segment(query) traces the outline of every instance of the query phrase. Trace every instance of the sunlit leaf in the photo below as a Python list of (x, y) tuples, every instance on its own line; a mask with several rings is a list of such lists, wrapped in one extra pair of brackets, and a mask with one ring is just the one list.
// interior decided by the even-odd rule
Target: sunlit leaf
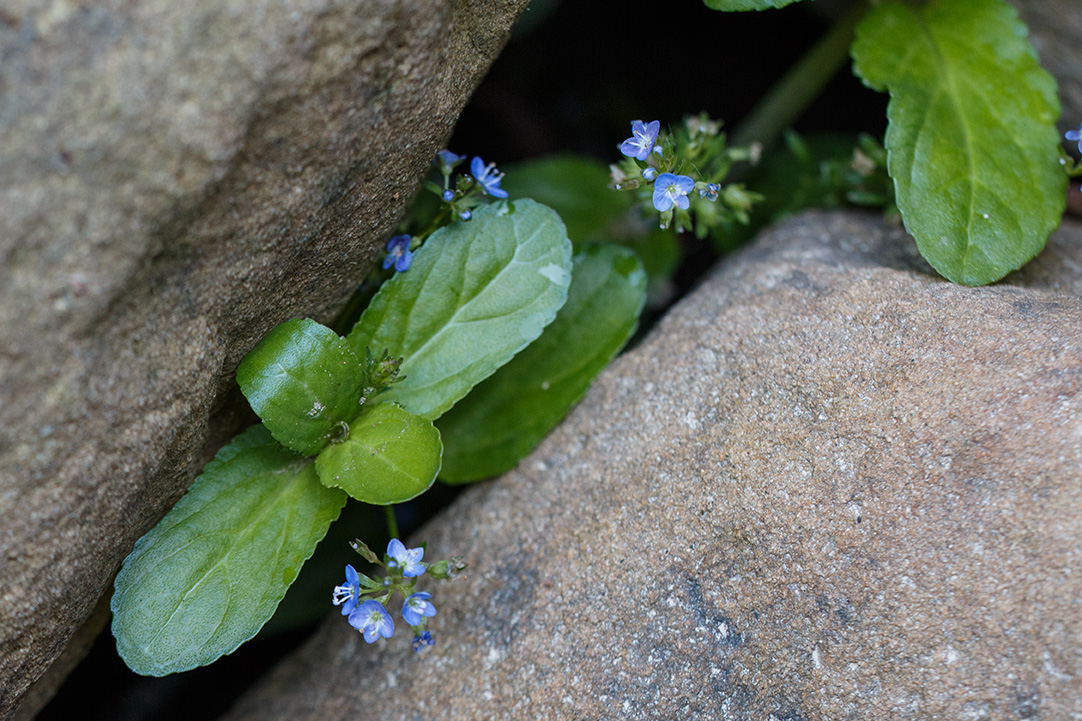
[(629, 339), (635, 328), (645, 300), (646, 276), (635, 253), (617, 246), (593, 245), (576, 256), (568, 299), (554, 321), (537, 340), (469, 394), (437, 422), (446, 447), (441, 478), (448, 482), (464, 482), (495, 476), (511, 468), (546, 436), (586, 391), (593, 379)]
[(873, 9), (858, 26), (852, 51), (856, 70), (868, 86), (890, 92), (887, 135), (888, 169), (895, 185), (897, 206), (922, 255), (944, 276), (963, 285), (978, 285), (995, 281), (1036, 256), (1061, 218), (1065, 205), (1066, 178), (1059, 165), (1060, 141), (1055, 125), (1060, 111), (1054, 79), (1041, 68), (1014, 9), (1002, 0), (941, 0), (923, 4), (891, 2)]
[(412, 413), (431, 420), (440, 416), (476, 384), (488, 376), (539, 335), (565, 301), (570, 275), (571, 246), (562, 222), (551, 209), (526, 199), (479, 207), (469, 222), (456, 223), (434, 233), (414, 255), (412, 267), (384, 284), (347, 339), (359, 357), (369, 348), (376, 353), (388, 349), (392, 355), (405, 358), (400, 370), (404, 377), (381, 397), (398, 403)]

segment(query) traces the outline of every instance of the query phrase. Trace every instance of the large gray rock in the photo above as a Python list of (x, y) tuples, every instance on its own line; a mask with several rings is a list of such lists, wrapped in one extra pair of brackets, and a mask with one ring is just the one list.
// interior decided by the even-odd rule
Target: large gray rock
[(463, 553), (472, 565), (462, 580), (434, 585), (436, 648), (420, 659), (410, 650), (407, 632), (370, 647), (338, 614), (227, 717), (232, 721), (366, 719), (691, 719), (836, 721), (840, 719), (1073, 719), (1082, 713), (1082, 570), (1082, 226), (1064, 226), (1036, 262), (993, 288), (962, 288), (937, 277), (915, 253), (912, 240), (872, 216), (812, 213), (793, 219), (724, 264), (638, 347), (611, 366), (565, 423), (513, 472), (470, 491), (417, 536), (429, 540), (427, 558)]
[(291, 316), (312, 315), (328, 321), (367, 270), (470, 94), (505, 41), (511, 22), (528, 0), (219, 0), (82, 3), (75, 0), (16, 0), (0, 7), (0, 580), (0, 718), (7, 718), (31, 684), (50, 666), (110, 586), (112, 576), (133, 542), (164, 514), (237, 419), (209, 420), (216, 408), (231, 408), (228, 398), (236, 363), (271, 326)]

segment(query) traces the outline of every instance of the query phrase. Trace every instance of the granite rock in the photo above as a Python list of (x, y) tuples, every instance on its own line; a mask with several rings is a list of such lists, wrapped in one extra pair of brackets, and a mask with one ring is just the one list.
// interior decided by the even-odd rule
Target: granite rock
[(524, 0), (258, 0), (84, 2), (80, 0), (15, 0), (0, 7), (0, 579), (0, 718), (8, 718), (31, 684), (50, 667), (98, 603), (125, 554), (183, 492), (198, 468), (237, 425), (230, 392), (235, 365), (270, 327), (294, 315), (331, 320), (373, 261), (468, 98), (499, 51)]
[(1082, 226), (1066, 224), (1034, 263), (993, 287), (964, 288), (940, 279), (915, 252), (911, 239), (873, 216), (811, 212), (786, 222), (725, 263), (667, 315), (645, 341), (607, 368), (579, 407), (534, 453), (501, 479), (471, 489), (416, 536), (429, 542), (426, 559), (463, 554), (471, 565), (464, 578), (434, 586), (436, 646), (422, 657), (410, 650), (408, 628), (371, 647), (337, 615), (232, 710), (228, 720), (447, 719), (689, 719), (837, 721), (843, 719), (1075, 719), (1082, 715), (1082, 302)]

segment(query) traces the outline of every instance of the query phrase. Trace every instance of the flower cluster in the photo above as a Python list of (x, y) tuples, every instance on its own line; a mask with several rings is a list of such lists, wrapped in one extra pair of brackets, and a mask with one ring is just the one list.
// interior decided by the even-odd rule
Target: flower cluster
[(493, 163), (486, 164), (481, 157), (473, 157), (469, 165), (469, 173), (454, 177), (456, 168), (466, 160), (466, 156), (458, 155), (448, 150), (440, 150), (432, 163), (442, 178), (442, 182), (429, 181), (424, 186), (440, 198), (441, 204), (440, 210), (424, 224), (423, 229), (413, 234), (403, 234), (392, 237), (386, 244), (386, 253), (382, 266), (385, 271), (392, 268), (399, 273), (409, 269), (414, 251), (437, 229), (453, 222), (471, 220), (473, 210), (484, 201), (485, 196), (497, 199), (506, 199), (509, 193), (500, 187), (503, 176)]
[(427, 573), (436, 579), (450, 579), (465, 567), (459, 558), (445, 560), (430, 565), (422, 561), (424, 548), (407, 549), (399, 539), (392, 539), (388, 544), (384, 559), (380, 559), (361, 541), (355, 541), (350, 545), (369, 562), (387, 568), (387, 576), (380, 581), (358, 572), (351, 564), (345, 567), (346, 582), (333, 590), (332, 603), (341, 607), (341, 614), (347, 617), (349, 624), (362, 633), (365, 641), (370, 644), (381, 638), (392, 638), (395, 629), (393, 619), (386, 609), (386, 604), (397, 591), (405, 598), (401, 610), (401, 616), (414, 632), (413, 648), (418, 652), (435, 644), (433, 637), (425, 628), (428, 619), (437, 614), (431, 593), (415, 590), (418, 578)]
[(619, 149), (626, 159), (619, 164), (610, 166), (615, 189), (639, 191), (644, 208), (659, 212), (661, 228), (667, 228), (674, 224), (680, 232), (693, 227), (697, 236), (704, 237), (714, 227), (735, 221), (747, 223), (751, 205), (762, 198), (739, 184), (721, 185), (735, 161), (758, 161), (758, 148), (726, 148), (725, 137), (720, 131), (721, 123), (704, 115), (688, 117), (673, 133), (662, 133), (660, 121), (632, 121), (632, 136), (621, 143)]
[(441, 214), (467, 221), (472, 217), (472, 210), (483, 201), (483, 195), (498, 199), (507, 199), (508, 192), (500, 187), (503, 176), (497, 169), (494, 163), (485, 163), (482, 158), (476, 156), (471, 159), (468, 175), (458, 175), (457, 180), (453, 179), (454, 170), (467, 158), (446, 150), (440, 150), (433, 162), (442, 177), (442, 183), (432, 182), (426, 183), (427, 188), (440, 197), (447, 212)]
[(364, 380), (361, 387), (360, 406), (369, 402), (375, 397), (394, 384), (405, 378), (399, 372), (403, 358), (391, 356), (386, 348), (379, 357), (374, 355), (370, 348), (366, 347), (364, 364), (362, 370)]

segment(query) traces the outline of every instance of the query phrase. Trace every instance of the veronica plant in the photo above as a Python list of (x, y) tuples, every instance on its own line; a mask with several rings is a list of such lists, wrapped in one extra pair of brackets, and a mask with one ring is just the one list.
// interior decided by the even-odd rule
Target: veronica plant
[[(829, 79), (850, 49), (856, 74), (871, 88), (890, 93), (885, 144), (897, 209), (921, 253), (938, 272), (958, 284), (977, 285), (993, 282), (1030, 260), (1041, 250), (1064, 212), (1066, 176), (1062, 167), (1076, 173), (1074, 165), (1062, 160), (1056, 124), (1060, 111), (1054, 79), (1040, 65), (1016, 11), (1004, 0), (933, 0), (916, 4), (904, 0), (859, 1), (762, 104), (737, 135), (739, 141), (769, 141)], [(703, 0), (708, 7), (729, 12), (784, 7), (800, 0)]]
[[(440, 474), (445, 450), (437, 420), (449, 435), (464, 436), (461, 422), (440, 418), (461, 401), (486, 414), (485, 423), (517, 424), (524, 429), (518, 445), (499, 454), (500, 468), (484, 463), (488, 450), (467, 434), (456, 443), (453, 480), (474, 480), (516, 462), (569, 410), (596, 374), (630, 336), (643, 303), (644, 272), (634, 252), (615, 246), (581, 248), (574, 257), (564, 224), (553, 210), (532, 200), (510, 198), (495, 167), (475, 157), (466, 176), (451, 177), (464, 158), (444, 150), (434, 164), (444, 183), (431, 183), (439, 204), (429, 219), (389, 240), (383, 270), (394, 269), (345, 337), (310, 319), (292, 319), (269, 331), (238, 366), (237, 383), (262, 422), (242, 433), (219, 452), (160, 523), (136, 543), (117, 577), (112, 601), (113, 629), (119, 653), (135, 672), (161, 676), (209, 663), (253, 637), (270, 617), (348, 499), (389, 507), (423, 494)], [(415, 650), (434, 642), (425, 625), (436, 613), (430, 592), (414, 589), (420, 575), (446, 579), (463, 567), (457, 558), (430, 566), (422, 561), (423, 549), (405, 549), (390, 511), (386, 516), (392, 540), (382, 561), (358, 541), (355, 547), (368, 562), (387, 568), (386, 579), (377, 582), (350, 566), (331, 598), (368, 642), (393, 636), (394, 624), (384, 605), (396, 591), (404, 596), (401, 618), (415, 630)], [(544, 336), (543, 350), (557, 346), (573, 332), (589, 337), (577, 362), (564, 366), (565, 356), (547, 351), (526, 369), (510, 361)], [(554, 389), (535, 406), (521, 403), (538, 385)]]

